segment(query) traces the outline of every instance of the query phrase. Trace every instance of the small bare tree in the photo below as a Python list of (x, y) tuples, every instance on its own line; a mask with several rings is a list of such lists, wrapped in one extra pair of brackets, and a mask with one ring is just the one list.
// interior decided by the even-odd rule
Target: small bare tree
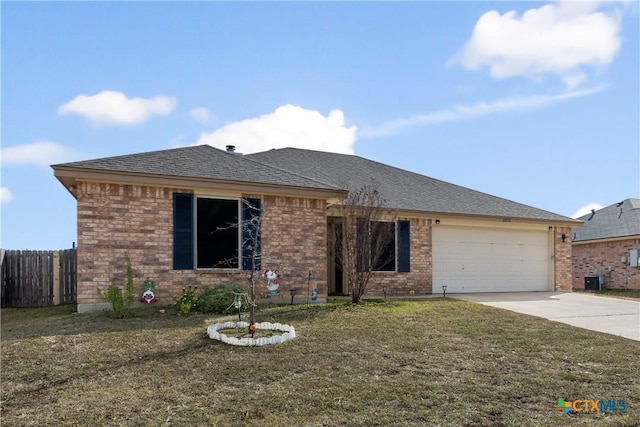
[(228, 228), (235, 228), (240, 227), (241, 231), (241, 245), (238, 250), (238, 257), (227, 262), (231, 264), (237, 262), (244, 273), (248, 275), (248, 282), (249, 286), (248, 293), (245, 300), (249, 308), (249, 330), (252, 338), (254, 334), (255, 314), (257, 303), (256, 289), (258, 285), (266, 280), (262, 272), (266, 265), (272, 270), (277, 271), (284, 265), (282, 261), (264, 252), (261, 241), (263, 222), (266, 214), (266, 210), (259, 199), (255, 199), (247, 198), (242, 200), (242, 209), (243, 213), (242, 218), (239, 224), (230, 224)]
[(379, 192), (377, 184), (370, 184), (349, 192), (348, 197), (334, 209), (343, 220), (342, 227), (338, 227), (335, 237), (336, 241), (336, 258), (342, 269), (352, 299), (352, 303), (359, 304), (368, 284), (373, 272), (392, 261), (393, 253), (389, 251), (390, 245), (394, 245), (393, 239), (395, 223), (391, 222), (382, 222), (383, 211), (386, 202)]
[(244, 204), (243, 209), (245, 213), (248, 213), (242, 221), (242, 240), (243, 244), (239, 251), (241, 267), (249, 270), (250, 293), (248, 298), (250, 314), (249, 324), (252, 338), (255, 330), (251, 327), (255, 322), (256, 292), (256, 286), (260, 273), (259, 271), (261, 263), (261, 230), (263, 213), (261, 208), (257, 207), (244, 198)]

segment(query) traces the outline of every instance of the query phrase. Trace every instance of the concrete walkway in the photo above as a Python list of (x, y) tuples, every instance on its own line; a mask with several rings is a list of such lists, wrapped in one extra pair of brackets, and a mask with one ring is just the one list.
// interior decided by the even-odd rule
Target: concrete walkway
[(465, 294), (451, 294), (452, 298), (475, 302), (516, 312), (544, 318), (582, 328), (620, 336), (634, 340), (640, 341), (640, 302), (610, 297), (575, 293), (549, 292), (524, 292), (520, 293), (487, 293)]

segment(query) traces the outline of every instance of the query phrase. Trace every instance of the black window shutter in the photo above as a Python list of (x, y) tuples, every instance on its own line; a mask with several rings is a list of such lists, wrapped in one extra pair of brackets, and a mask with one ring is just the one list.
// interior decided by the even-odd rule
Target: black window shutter
[(410, 221), (398, 221), (398, 272), (410, 272)]
[(193, 238), (194, 230), (193, 221), (194, 223), (193, 212), (193, 194), (181, 193), (174, 193), (173, 208), (173, 223), (174, 227), (173, 234), (173, 267), (175, 270), (186, 269), (193, 269), (194, 255), (193, 257), (194, 243)]
[[(242, 200), (243, 205), (242, 214), (242, 269), (248, 271), (261, 269), (261, 261), (260, 257), (261, 243), (260, 225), (261, 207), (261, 200), (254, 198), (247, 198)], [(257, 256), (255, 259), (255, 265), (253, 265), (253, 260), (254, 251)]]
[(356, 218), (356, 246), (355, 250), (356, 254), (356, 267), (358, 272), (362, 272), (367, 271), (370, 267), (370, 223), (364, 218)]

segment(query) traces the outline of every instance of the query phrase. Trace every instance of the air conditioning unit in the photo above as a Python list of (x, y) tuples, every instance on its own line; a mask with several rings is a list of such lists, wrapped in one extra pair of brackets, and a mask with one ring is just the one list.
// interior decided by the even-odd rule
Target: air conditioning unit
[(587, 276), (584, 278), (585, 282), (585, 290), (600, 290), (604, 289), (605, 285), (605, 276), (601, 275), (597, 276)]

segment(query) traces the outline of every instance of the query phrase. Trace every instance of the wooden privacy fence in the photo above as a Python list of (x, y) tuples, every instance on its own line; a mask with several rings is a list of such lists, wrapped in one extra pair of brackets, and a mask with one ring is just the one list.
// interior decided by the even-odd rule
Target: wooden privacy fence
[(72, 249), (56, 251), (3, 250), (0, 254), (2, 258), (0, 289), (1, 290), (1, 307), (31, 307), (55, 305), (76, 302), (77, 280), (77, 249)]

